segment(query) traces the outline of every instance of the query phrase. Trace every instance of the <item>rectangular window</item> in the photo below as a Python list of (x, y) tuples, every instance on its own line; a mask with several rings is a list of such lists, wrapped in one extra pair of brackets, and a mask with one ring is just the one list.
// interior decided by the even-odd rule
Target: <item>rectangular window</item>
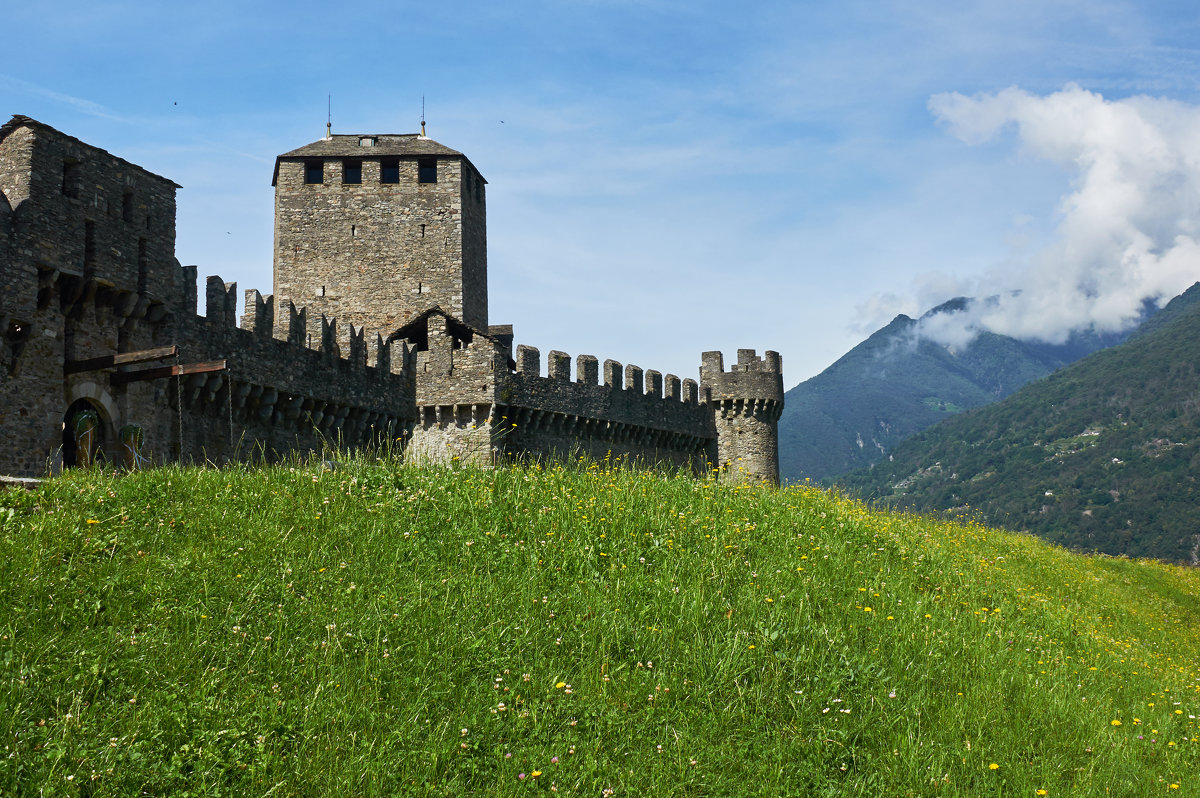
[(376, 142), (376, 137), (359, 137), (359, 146), (367, 147), (371, 147), (375, 146)]
[(85, 235), (83, 259), (83, 268), (85, 275), (92, 275), (95, 270), (95, 258), (96, 254), (95, 235), (95, 224), (93, 220), (85, 220)]
[(437, 162), (435, 158), (420, 158), (418, 161), (418, 178), (420, 183), (437, 183)]
[(62, 194), (67, 197), (76, 199), (79, 195), (80, 173), (80, 163), (72, 159), (65, 159), (63, 163), (62, 184)]
[(319, 184), (323, 183), (323, 161), (317, 160), (305, 161), (305, 184)]
[(343, 162), (343, 184), (362, 184), (362, 161), (357, 159), (348, 159)]
[(148, 274), (149, 268), (148, 263), (147, 240), (144, 238), (138, 238), (138, 245), (137, 262), (138, 270), (138, 279), (137, 288), (139, 294), (145, 294), (148, 288)]
[(122, 196), (122, 217), (125, 222), (133, 222), (134, 196), (132, 190), (126, 190)]
[(399, 183), (399, 159), (385, 159), (381, 161), (380, 176), (380, 183)]

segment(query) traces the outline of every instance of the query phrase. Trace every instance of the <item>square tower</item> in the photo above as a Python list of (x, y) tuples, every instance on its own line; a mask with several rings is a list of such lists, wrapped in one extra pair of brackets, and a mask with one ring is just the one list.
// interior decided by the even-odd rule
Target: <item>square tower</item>
[(278, 304), (290, 300), (298, 307), (307, 307), (309, 320), (319, 320), (321, 314), (386, 336), (435, 306), (480, 331), (488, 330), (485, 179), (463, 154), (418, 134), (333, 135), (277, 157), (275, 169), (274, 292)]

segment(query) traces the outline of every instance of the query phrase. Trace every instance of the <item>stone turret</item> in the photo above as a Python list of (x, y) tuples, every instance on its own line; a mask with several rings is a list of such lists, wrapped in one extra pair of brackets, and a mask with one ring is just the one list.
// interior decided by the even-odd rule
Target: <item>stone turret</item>
[(702, 355), (700, 395), (711, 409), (717, 437), (709, 456), (712, 463), (720, 468), (726, 478), (736, 481), (762, 481), (777, 483), (779, 478), (778, 437), (778, 423), (784, 404), (781, 357), (776, 351), (767, 351), (761, 359), (753, 349), (739, 349), (737, 363), (725, 372), (722, 352), (706, 352)]

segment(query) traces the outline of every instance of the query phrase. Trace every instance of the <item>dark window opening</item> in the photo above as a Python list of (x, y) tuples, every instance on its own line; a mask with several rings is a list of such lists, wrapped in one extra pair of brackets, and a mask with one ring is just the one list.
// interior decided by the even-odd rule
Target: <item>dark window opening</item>
[(362, 160), (347, 160), (343, 161), (343, 184), (362, 184)]
[(437, 162), (435, 158), (420, 158), (418, 161), (418, 179), (420, 183), (437, 183)]
[(85, 274), (93, 272), (95, 268), (95, 223), (91, 220), (85, 220), (85, 233), (83, 265)]
[(305, 184), (319, 184), (323, 183), (323, 160), (305, 161)]
[(399, 159), (386, 159), (381, 161), (380, 174), (380, 183), (393, 184), (399, 183)]
[(351, 225), (351, 235), (352, 237), (356, 237), (356, 225)]
[(420, 224), (420, 237), (423, 238), (425, 237), (426, 224)]
[(81, 166), (79, 162), (72, 159), (67, 159), (63, 162), (62, 185), (62, 194), (67, 197), (76, 199), (79, 195), (80, 177)]
[(148, 287), (148, 264), (147, 241), (145, 238), (138, 238), (138, 244), (137, 265), (138, 269), (137, 288), (139, 294), (145, 294)]
[(123, 193), (122, 200), (122, 217), (125, 222), (133, 222), (134, 199), (132, 190), (127, 190)]

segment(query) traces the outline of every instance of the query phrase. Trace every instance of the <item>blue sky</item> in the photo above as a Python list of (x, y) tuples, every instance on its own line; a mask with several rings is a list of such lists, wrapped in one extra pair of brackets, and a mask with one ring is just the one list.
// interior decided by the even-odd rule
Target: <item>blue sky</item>
[[(6, 58), (0, 65), (0, 114), (24, 113), (180, 183), (177, 252), (180, 261), (267, 293), (271, 285), (273, 157), (323, 136), (329, 94), (335, 133), (415, 132), (424, 99), (429, 136), (468, 155), (488, 180), (491, 321), (514, 324), (517, 342), (695, 376), (702, 349), (773, 348), (783, 353), (788, 387), (818, 372), (898, 312), (916, 314), (959, 292), (1022, 290), (1041, 301), (975, 318), (976, 325), (1045, 337), (1076, 323), (1120, 323), (1122, 308), (1105, 299), (1120, 292), (1170, 293), (1200, 278), (1190, 242), (1200, 183), (1188, 142), (1200, 93), (1200, 16), (1184, 3), (1027, 0), (969, 3), (934, 0), (757, 3), (740, 10), (726, 2), (627, 1), (430, 3), (207, 2), (198, 4), (28, 0), (5, 7)], [(1146, 130), (1163, 133), (1166, 160), (1144, 163)], [(1157, 204), (1128, 205), (1166, 185), (1185, 187)], [(1072, 304), (1061, 297), (1087, 284), (1089, 300)], [(1130, 229), (1114, 244), (1108, 227)]]

